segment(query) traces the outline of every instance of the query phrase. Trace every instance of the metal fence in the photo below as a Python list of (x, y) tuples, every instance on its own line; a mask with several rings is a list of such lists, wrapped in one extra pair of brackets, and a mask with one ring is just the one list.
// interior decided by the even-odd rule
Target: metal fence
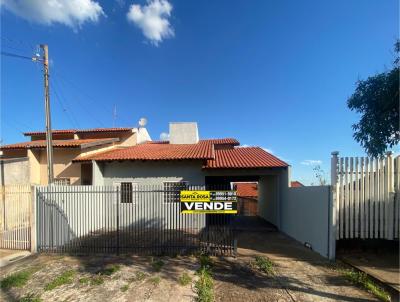
[(32, 202), (31, 185), (8, 185), (6, 186), (0, 186), (0, 249), (8, 249), (29, 250), (31, 246), (31, 224)]
[(235, 251), (235, 239), (230, 215), (220, 214), (209, 215), (199, 214), (180, 214), (179, 194), (181, 189), (193, 190), (216, 189), (224, 188), (220, 186), (207, 187), (203, 186), (168, 187), (157, 185), (146, 185), (122, 183), (120, 186), (49, 186), (37, 188), (37, 243), (39, 251), (73, 253), (113, 253), (158, 254), (184, 254), (201, 252), (216, 255), (233, 255)]

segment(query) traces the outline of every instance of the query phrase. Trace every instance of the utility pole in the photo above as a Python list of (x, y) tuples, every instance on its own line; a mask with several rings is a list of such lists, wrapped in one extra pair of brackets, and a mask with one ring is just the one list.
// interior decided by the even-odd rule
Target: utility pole
[(48, 52), (48, 45), (42, 44), (40, 46), (44, 53), (43, 57), (44, 77), (45, 101), (46, 126), (46, 139), (47, 161), (47, 166), (48, 184), (52, 184), (54, 179), (53, 170), (53, 149), (52, 138), (51, 117), (50, 106), (49, 83), (49, 75)]

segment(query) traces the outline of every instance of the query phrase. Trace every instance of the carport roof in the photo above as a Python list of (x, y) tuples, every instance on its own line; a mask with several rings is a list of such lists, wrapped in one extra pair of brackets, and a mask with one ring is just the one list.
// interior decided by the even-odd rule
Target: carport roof
[(283, 161), (259, 147), (239, 147), (241, 148), (228, 149), (214, 150), (216, 156), (212, 159), (208, 159), (206, 165), (202, 168), (209, 169), (236, 169), (263, 168), (282, 167), (286, 167), (289, 165)]

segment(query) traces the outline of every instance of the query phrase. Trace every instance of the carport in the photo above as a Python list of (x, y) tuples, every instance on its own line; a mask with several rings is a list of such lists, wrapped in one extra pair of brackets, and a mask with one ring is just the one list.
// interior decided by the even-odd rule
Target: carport
[[(208, 162), (206, 167), (203, 168), (205, 173), (205, 181), (206, 185), (221, 184), (228, 186), (232, 183), (239, 182), (258, 182), (258, 216), (279, 229), (281, 228), (281, 218), (280, 205), (286, 197), (288, 193), (290, 177), (290, 166), (286, 163), (266, 152), (260, 148), (237, 148), (233, 149), (215, 150), (216, 155), (216, 159)], [(237, 223), (242, 222), (247, 223), (242, 219), (236, 219)], [(265, 227), (262, 220), (259, 220), (261, 227)]]

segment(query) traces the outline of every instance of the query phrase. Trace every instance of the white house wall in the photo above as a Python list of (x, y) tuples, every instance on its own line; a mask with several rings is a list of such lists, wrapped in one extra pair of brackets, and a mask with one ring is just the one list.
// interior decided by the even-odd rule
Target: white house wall
[(287, 198), (282, 200), (281, 209), (281, 231), (302, 243), (306, 243), (310, 244), (313, 250), (325, 257), (328, 257), (329, 243), (329, 228), (330, 186), (308, 186), (310, 187), (289, 188)]
[(18, 158), (16, 159), (6, 159), (0, 161), (0, 185), (1, 185), (28, 184), (30, 183), (30, 174), (29, 163), (28, 158)]

